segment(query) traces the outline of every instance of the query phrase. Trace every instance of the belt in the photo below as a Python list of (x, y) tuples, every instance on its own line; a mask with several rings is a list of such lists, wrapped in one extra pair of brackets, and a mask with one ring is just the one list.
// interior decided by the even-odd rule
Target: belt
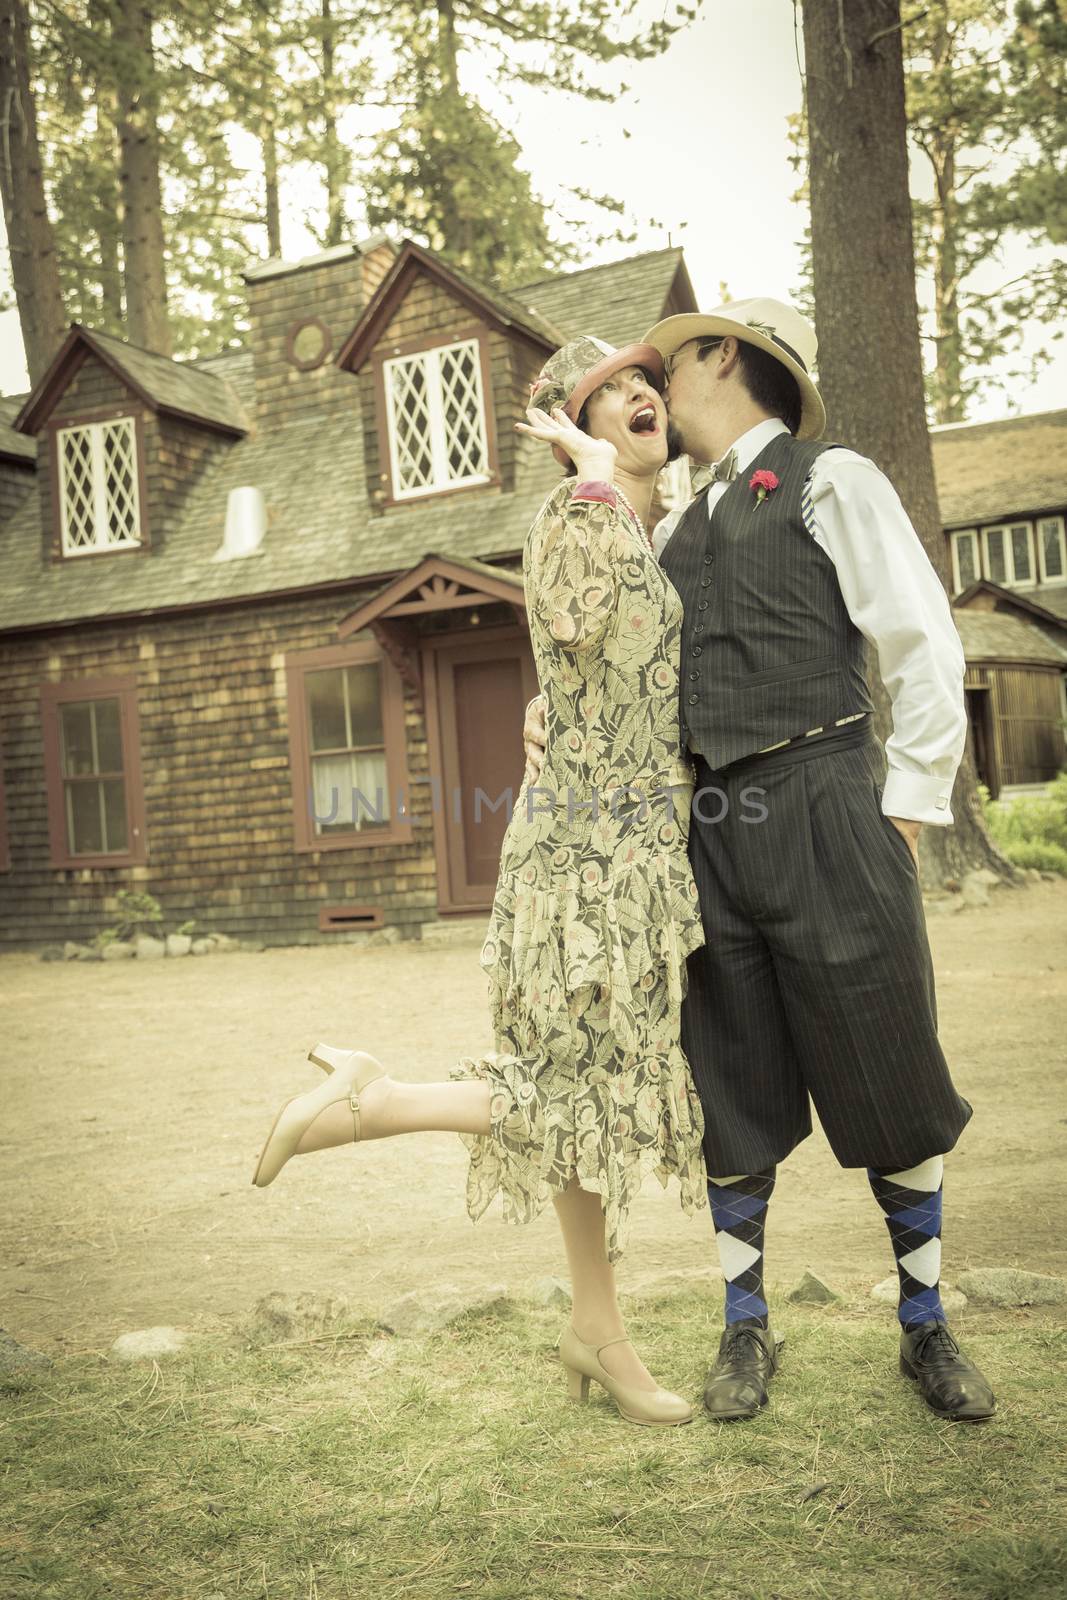
[(763, 747), (755, 753), (760, 755), (769, 753), (801, 744), (817, 735), (826, 733), (834, 729), (856, 722), (869, 715), (869, 713), (857, 713), (838, 719), (833, 723), (809, 730), (802, 734), (780, 742), (768, 747)]
[[(870, 713), (857, 713), (838, 719), (831, 723), (808, 730), (804, 733), (767, 747), (763, 747), (752, 755), (764, 755), (804, 744), (817, 736), (831, 733), (837, 729), (869, 717)], [(703, 757), (703, 752), (697, 749), (690, 740), (687, 747), (692, 754)], [(749, 757), (738, 759), (751, 759)]]
[(871, 736), (871, 713), (859, 713), (795, 738), (739, 758), (718, 769), (712, 769), (704, 756), (696, 752), (697, 758), (707, 770), (732, 775), (755, 767), (763, 768), (771, 766), (776, 758), (789, 762), (827, 751), (851, 748), (865, 743)]

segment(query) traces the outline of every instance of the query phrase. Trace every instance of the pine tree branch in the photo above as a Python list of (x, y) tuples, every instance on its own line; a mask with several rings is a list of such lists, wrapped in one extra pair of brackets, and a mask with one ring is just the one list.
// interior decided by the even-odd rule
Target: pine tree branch
[(929, 6), (912, 17), (907, 19), (902, 18), (897, 22), (873, 34), (866, 42), (866, 49), (870, 49), (882, 39), (898, 31), (902, 32), (924, 19), (929, 14)]

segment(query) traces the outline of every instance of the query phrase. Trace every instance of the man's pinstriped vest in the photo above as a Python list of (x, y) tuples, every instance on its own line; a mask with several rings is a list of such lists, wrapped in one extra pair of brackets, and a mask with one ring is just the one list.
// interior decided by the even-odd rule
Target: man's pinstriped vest
[[(714, 769), (839, 718), (874, 709), (865, 673), (866, 642), (848, 615), (832, 561), (814, 540), (804, 522), (801, 507), (807, 476), (818, 454), (834, 445), (781, 434), (772, 440), (729, 486), (708, 517), (705, 490), (694, 500), (664, 548), (660, 562), (684, 604), (680, 668), (681, 747), (691, 744)], [(755, 469), (773, 470), (780, 482), (761, 504), (748, 484)]]

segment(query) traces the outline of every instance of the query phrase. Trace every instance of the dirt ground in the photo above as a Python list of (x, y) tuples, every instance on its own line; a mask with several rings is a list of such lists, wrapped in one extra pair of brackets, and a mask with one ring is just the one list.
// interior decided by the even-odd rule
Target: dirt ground
[[(23, 1342), (51, 1351), (103, 1349), (123, 1330), (163, 1323), (209, 1332), (239, 1323), (272, 1288), (346, 1294), (354, 1314), (376, 1313), (407, 1288), (443, 1281), (463, 1287), (501, 1281), (518, 1293), (543, 1274), (565, 1273), (552, 1211), (525, 1229), (503, 1224), (497, 1203), (475, 1227), (464, 1208), (465, 1150), (454, 1135), (420, 1135), (298, 1158), (263, 1192), (250, 1183), (259, 1150), (281, 1101), (319, 1080), (305, 1053), (318, 1040), (370, 1049), (400, 1074), (422, 1079), (446, 1075), (456, 1057), (491, 1045), (476, 942), (449, 947), (298, 948), (147, 963), (44, 963), (28, 955), (0, 956), (2, 1131), (0, 1142), (0, 1326)], [(991, 907), (931, 919), (942, 1037), (959, 1088), (976, 1110), (946, 1170), (945, 1275), (949, 1281), (968, 1265), (1011, 1264), (1049, 1273), (1067, 1270), (1063, 1196), (1067, 1169), (1067, 883), (995, 891)], [(768, 1230), (768, 1278), (785, 1286), (808, 1266), (858, 1295), (893, 1270), (887, 1235), (860, 1171), (840, 1171), (818, 1131), (782, 1165)], [(716, 1261), (709, 1216), (683, 1217), (674, 1184), (665, 1192), (650, 1178), (638, 1205), (620, 1281), (632, 1288), (673, 1271), (703, 1269)]]

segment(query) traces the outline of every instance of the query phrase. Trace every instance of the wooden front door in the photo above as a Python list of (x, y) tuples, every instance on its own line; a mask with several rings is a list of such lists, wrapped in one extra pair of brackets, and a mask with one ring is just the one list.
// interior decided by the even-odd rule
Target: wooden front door
[(997, 799), (1000, 787), (990, 688), (967, 688), (965, 692), (966, 707), (972, 740), (973, 756), (978, 780), (988, 788), (992, 799)]
[(488, 909), (493, 899), (503, 835), (522, 780), (524, 765), (521, 735), (525, 705), (538, 689), (528, 638), (523, 630), (508, 628), (480, 634), (473, 631), (426, 640), (424, 677), (431, 777), (434, 783), (434, 822), (440, 912)]

